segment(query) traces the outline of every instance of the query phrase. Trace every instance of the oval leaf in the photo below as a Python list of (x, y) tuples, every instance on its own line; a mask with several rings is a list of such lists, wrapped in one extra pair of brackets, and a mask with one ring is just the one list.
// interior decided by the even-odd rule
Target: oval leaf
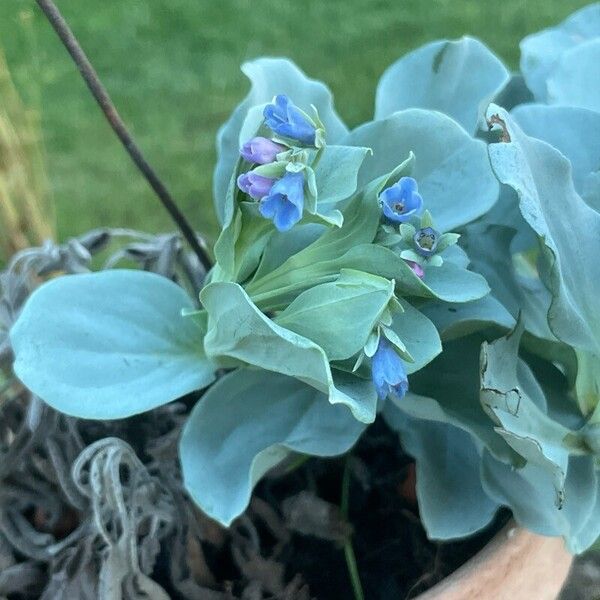
[(203, 331), (195, 321), (182, 316), (182, 309), (194, 309), (192, 301), (183, 289), (166, 278), (147, 272), (131, 270), (115, 270), (88, 274), (63, 276), (44, 284), (32, 294), (11, 332), (11, 340), (15, 356), (14, 371), (29, 389), (57, 410), (80, 418), (101, 419), (123, 418), (149, 410), (207, 386), (214, 380), (214, 368), (203, 352), (202, 341)]
[(211, 388), (196, 405), (184, 428), (180, 444), (180, 454), (185, 486), (192, 497), (204, 512), (227, 527), (247, 507), (253, 487), (266, 472), (293, 451), (316, 456), (332, 456), (344, 453), (352, 447), (366, 426), (355, 420), (344, 407), (329, 405), (326, 396), (313, 388), (294, 379), (263, 370), (239, 369), (227, 375)]
[(479, 217), (489, 210), (498, 197), (499, 186), (491, 171), (483, 142), (472, 138), (463, 128), (450, 118), (440, 113), (417, 109), (410, 109), (396, 113), (385, 119), (367, 123), (354, 130), (343, 140), (344, 144), (372, 148), (374, 155), (366, 157), (359, 173), (359, 187), (389, 172), (413, 151), (416, 159), (412, 175), (417, 181), (425, 206), (431, 213), (438, 229), (443, 232), (455, 229)]
[(378, 85), (376, 98), (375, 119), (381, 119), (406, 108), (421, 108), (435, 110), (447, 114), (463, 126), (468, 132), (473, 133), (477, 130), (480, 103), (490, 98), (502, 88), (509, 79), (509, 73), (500, 60), (480, 41), (469, 37), (454, 41), (442, 40), (430, 43), (404, 56), (386, 70)]
[(565, 52), (587, 40), (598, 37), (600, 29), (600, 4), (595, 3), (572, 14), (558, 26), (541, 31), (524, 38), (520, 44), (521, 54), (520, 69), (524, 76), (528, 87), (533, 92), (537, 102), (547, 102), (547, 80)]

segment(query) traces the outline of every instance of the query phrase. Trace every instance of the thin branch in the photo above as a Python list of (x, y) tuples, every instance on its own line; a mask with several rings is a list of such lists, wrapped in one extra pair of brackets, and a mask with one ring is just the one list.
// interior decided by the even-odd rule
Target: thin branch
[(96, 72), (67, 23), (52, 0), (35, 0), (57, 33), (79, 70), (89, 89), (100, 107), (113, 130), (120, 140), (133, 161), (150, 185), (181, 231), (183, 235), (206, 270), (211, 268), (212, 262), (207, 252), (202, 246), (191, 226), (177, 206), (169, 192), (145, 158), (129, 132)]
[[(343, 547), (347, 566), (355, 600), (364, 600), (364, 594), (359, 573), (351, 536), (350, 534), (345, 542)], [(351, 455), (347, 455), (344, 468), (342, 483), (340, 510), (343, 518), (347, 521), (349, 520), (349, 500), (350, 494), (351, 472), (350, 465)]]

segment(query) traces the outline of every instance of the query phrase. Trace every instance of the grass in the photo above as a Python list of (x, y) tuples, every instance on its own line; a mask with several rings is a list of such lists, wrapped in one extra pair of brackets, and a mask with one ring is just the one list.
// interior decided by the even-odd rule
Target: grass
[(15, 89), (0, 48), (0, 233), (0, 262), (4, 260), (20, 249), (42, 243), (50, 237), (55, 237), (53, 230), (54, 221), (52, 208), (48, 200), (47, 182), (40, 142), (41, 137), (37, 113), (26, 109), (23, 105)]
[[(295, 0), (101, 0), (57, 0), (151, 163), (158, 170), (195, 227), (214, 238), (217, 230), (212, 208), (211, 185), (216, 130), (247, 91), (247, 83), (238, 68), (243, 61), (262, 55), (287, 55), (311, 76), (325, 81), (334, 91), (338, 111), (352, 127), (371, 117), (375, 86), (384, 68), (407, 51), (433, 39), (471, 34), (480, 38), (513, 68), (518, 67), (518, 41), (527, 34), (556, 23), (588, 2), (581, 0), (506, 0), (499, 2), (468, 0)], [(100, 225), (136, 227), (156, 231), (174, 228), (112, 134), (58, 41), (32, 0), (1, 0), (0, 5), (0, 40), (17, 86), (26, 103), (41, 112), (48, 167), (58, 218), (59, 237), (63, 238)]]

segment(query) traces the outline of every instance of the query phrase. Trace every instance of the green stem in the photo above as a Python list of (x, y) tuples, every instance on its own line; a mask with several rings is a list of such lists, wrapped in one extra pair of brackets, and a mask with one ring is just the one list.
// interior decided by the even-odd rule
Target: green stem
[(294, 471), (300, 467), (308, 461), (312, 457), (309, 455), (303, 454), (299, 454), (292, 459), (287, 467), (286, 467), (284, 472), (286, 475)]
[[(355, 555), (351, 539), (350, 535), (344, 545), (344, 552), (355, 600), (364, 600), (364, 594), (359, 574)], [(348, 456), (345, 464), (342, 483), (341, 502), (340, 509), (343, 517), (348, 521), (349, 505), (349, 494), (351, 478), (350, 467), (350, 460)]]
[(324, 147), (318, 149), (316, 153), (312, 163), (311, 162), (310, 166), (313, 170), (316, 169), (316, 168), (320, 161), (324, 151)]

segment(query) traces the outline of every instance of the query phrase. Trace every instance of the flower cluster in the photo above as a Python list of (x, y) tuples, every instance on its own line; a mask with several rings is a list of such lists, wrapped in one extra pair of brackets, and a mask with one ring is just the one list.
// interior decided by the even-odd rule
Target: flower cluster
[(420, 279), (425, 279), (425, 266), (441, 266), (444, 262), (440, 255), (445, 249), (457, 242), (459, 235), (452, 233), (442, 234), (433, 227), (433, 222), (429, 212), (424, 210), (424, 202), (422, 197), (419, 193), (417, 181), (411, 177), (406, 176), (400, 178), (397, 182), (381, 191), (379, 195), (379, 202), (382, 210), (383, 222), (378, 242), (394, 249)]
[(263, 112), (264, 124), (272, 133), (273, 139), (261, 136), (253, 137), (241, 146), (240, 155), (247, 162), (252, 164), (254, 168), (239, 175), (237, 182), (238, 188), (258, 203), (259, 212), (264, 217), (272, 220), (276, 228), (281, 232), (288, 231), (302, 218), (305, 201), (306, 176), (304, 171), (309, 168), (310, 154), (302, 150), (308, 147), (317, 148), (317, 142), (322, 149), (324, 142), (324, 129), (318, 122), (318, 118), (314, 120), (301, 110), (286, 95), (278, 95), (271, 104), (266, 105)]

